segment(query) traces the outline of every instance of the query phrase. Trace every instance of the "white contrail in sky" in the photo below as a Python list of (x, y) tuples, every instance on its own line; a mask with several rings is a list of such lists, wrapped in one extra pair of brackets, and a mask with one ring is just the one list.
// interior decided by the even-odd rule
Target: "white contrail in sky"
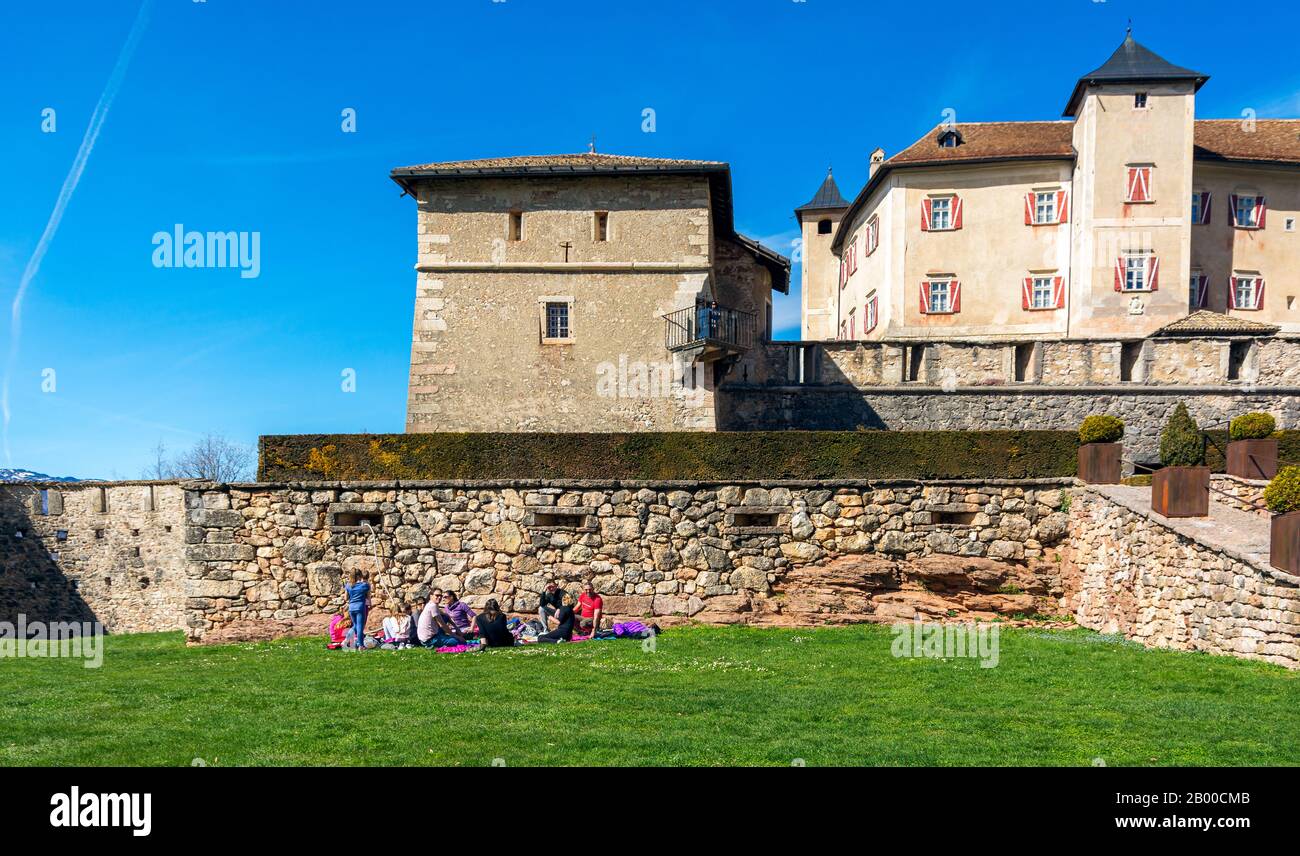
[(11, 310), (11, 342), (0, 395), (0, 408), (3, 412), (3, 442), (6, 461), (12, 467), (12, 462), (9, 444), (9, 429), (11, 417), (9, 397), (11, 378), (16, 365), (20, 342), (22, 305), (27, 289), (34, 278), (60, 224), (62, 217), (83, 173), (85, 166), (113, 100), (121, 86), (127, 67), (147, 25), (149, 9), (153, 0), (144, 0), (93, 113), (71, 167), (65, 179), (52, 212), (20, 279)]

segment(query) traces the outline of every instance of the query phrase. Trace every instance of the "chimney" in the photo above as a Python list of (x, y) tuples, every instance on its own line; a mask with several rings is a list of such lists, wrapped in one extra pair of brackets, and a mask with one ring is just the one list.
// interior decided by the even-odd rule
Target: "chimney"
[(882, 148), (878, 148), (870, 153), (869, 179), (874, 175), (879, 167), (883, 162), (885, 158), (885, 153)]

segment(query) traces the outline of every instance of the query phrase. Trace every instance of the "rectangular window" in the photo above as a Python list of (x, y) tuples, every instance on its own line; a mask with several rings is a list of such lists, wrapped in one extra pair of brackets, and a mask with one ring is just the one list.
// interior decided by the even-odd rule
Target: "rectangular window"
[(874, 293), (868, 296), (865, 306), (866, 325), (864, 329), (864, 333), (869, 333), (877, 327), (878, 319), (878, 302), (877, 295)]
[(594, 240), (597, 242), (604, 242), (608, 240), (608, 212), (595, 212), (595, 216), (594, 229), (595, 233)]
[(848, 325), (849, 323), (848, 334), (849, 340), (856, 339), (856, 307), (850, 310)]
[(1254, 195), (1231, 195), (1230, 200), (1233, 217), (1233, 223), (1235, 227), (1245, 229), (1264, 229), (1265, 211), (1265, 201), (1262, 196)]
[(1145, 256), (1127, 256), (1124, 260), (1125, 270), (1124, 291), (1141, 291), (1146, 290), (1146, 282), (1147, 260)]
[(508, 240), (513, 241), (521, 241), (523, 238), (523, 213), (519, 211), (513, 211), (509, 213), (508, 230)]
[(930, 229), (935, 231), (951, 229), (951, 198), (943, 197), (930, 200)]
[(1194, 310), (1205, 307), (1207, 303), (1207, 287), (1208, 277), (1199, 270), (1192, 270), (1189, 283), (1189, 309)]
[(1137, 92), (1134, 96), (1134, 105), (1135, 109), (1145, 109), (1147, 105), (1148, 96), (1146, 92)]
[(866, 239), (867, 247), (867, 256), (871, 255), (878, 247), (879, 243), (879, 217), (874, 215), (867, 225), (867, 235)]
[(949, 281), (938, 280), (929, 282), (929, 313), (947, 313), (951, 311), (951, 285)]
[(1237, 274), (1230, 279), (1230, 301), (1233, 309), (1248, 310), (1257, 310), (1263, 308), (1264, 289), (1265, 285), (1263, 280), (1260, 276), (1253, 274)]
[(546, 302), (545, 309), (546, 338), (553, 340), (571, 339), (570, 320), (570, 305), (566, 302)]
[(1209, 211), (1211, 194), (1207, 191), (1197, 191), (1192, 194), (1191, 213), (1191, 223), (1195, 225), (1202, 225), (1209, 222)]
[(1048, 309), (1055, 308), (1054, 277), (1048, 276), (1035, 276), (1032, 283), (1031, 304), (1031, 309)]
[(1056, 204), (1057, 196), (1056, 192), (1036, 192), (1035, 197), (1035, 222), (1039, 224), (1050, 224), (1056, 222)]

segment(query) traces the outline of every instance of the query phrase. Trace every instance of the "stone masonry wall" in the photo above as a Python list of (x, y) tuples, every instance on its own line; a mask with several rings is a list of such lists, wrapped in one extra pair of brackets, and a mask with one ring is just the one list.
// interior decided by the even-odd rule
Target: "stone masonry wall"
[(723, 387), (721, 392), (728, 400), (720, 430), (841, 430), (864, 429), (913, 430), (1029, 429), (1075, 430), (1084, 417), (1096, 413), (1114, 414), (1125, 421), (1125, 457), (1131, 461), (1158, 461), (1159, 435), (1176, 404), (1184, 401), (1202, 428), (1224, 426), (1231, 417), (1255, 410), (1273, 413), (1280, 428), (1300, 428), (1300, 395), (1269, 394), (1267, 390), (1225, 389), (1213, 392), (1153, 387), (1073, 389), (1068, 392), (1039, 386), (1019, 386), (996, 389), (962, 388), (946, 392), (940, 388), (920, 386), (858, 390), (830, 387)]
[(1300, 579), (1268, 567), (1267, 560), (1195, 539), (1175, 530), (1176, 521), (1165, 521), (1149, 509), (1149, 493), (1140, 493), (1147, 503), (1114, 498), (1098, 487), (1077, 492), (1070, 510), (1070, 547), (1064, 572), (1066, 589), (1075, 592), (1071, 605), (1079, 624), (1103, 632), (1117, 632), (1152, 647), (1202, 651), (1265, 660), (1293, 668), (1300, 667)]
[[(1235, 378), (1228, 379), (1232, 342), (1226, 338), (1145, 339), (1130, 381), (1121, 381), (1122, 343), (1118, 341), (1047, 341), (1027, 344), (1033, 348), (1021, 381), (1016, 380), (1016, 342), (860, 342), (770, 343), (726, 377), (718, 391), (719, 430), (843, 429), (956, 430), (983, 428), (1075, 429), (1086, 415), (1110, 412), (1126, 421), (1125, 453), (1130, 460), (1149, 461), (1158, 458), (1158, 436), (1175, 404), (1184, 400), (1202, 428), (1225, 427), (1229, 418), (1252, 409), (1271, 412), (1282, 428), (1300, 428), (1300, 339), (1271, 337), (1254, 341)], [(914, 367), (914, 381), (903, 378)]]
[(1268, 484), (1265, 480), (1246, 479), (1225, 474), (1214, 473), (1211, 477), (1211, 499), (1236, 509), (1267, 518), (1273, 516), (1264, 502), (1264, 491)]
[(100, 621), (108, 632), (143, 632), (182, 628), (187, 563), (183, 541), (184, 489), (178, 483), (142, 482), (104, 484), (0, 485), (0, 620), (13, 621), (20, 612), (37, 621)]
[(1015, 483), (722, 485), (697, 483), (618, 485), (587, 483), (300, 485), (219, 486), (191, 493), (187, 553), (195, 565), (186, 603), (187, 630), (195, 640), (231, 624), (251, 620), (287, 621), (336, 611), (342, 603), (341, 578), (355, 567), (372, 570), (380, 605), (392, 595), (421, 600), (433, 586), (459, 591), (475, 608), (494, 596), (507, 611), (531, 612), (548, 578), (573, 586), (590, 576), (612, 615), (742, 621), (750, 614), (780, 613), (778, 590), (787, 574), (800, 567), (868, 553), (906, 561), (937, 553), (979, 561), (1039, 562), (1067, 532), (1061, 481)]

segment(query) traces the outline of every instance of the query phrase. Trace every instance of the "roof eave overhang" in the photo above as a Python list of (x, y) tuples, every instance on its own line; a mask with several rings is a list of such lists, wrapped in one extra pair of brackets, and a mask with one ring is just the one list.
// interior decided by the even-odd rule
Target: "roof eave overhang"
[(1190, 75), (1186, 76), (1166, 77), (1126, 77), (1104, 78), (1083, 77), (1077, 82), (1067, 103), (1062, 115), (1069, 118), (1075, 118), (1077, 114), (1077, 106), (1088, 86), (1093, 85), (1100, 85), (1134, 83), (1165, 83), (1181, 81), (1191, 81), (1195, 83), (1194, 93), (1198, 91), (1209, 79), (1209, 75)]
[(794, 213), (797, 219), (801, 221), (805, 215), (845, 211), (850, 207), (850, 203), (845, 205), (829, 206), (809, 206), (807, 205), (794, 209)]
[(846, 225), (850, 223), (874, 190), (890, 172), (900, 169), (937, 168), (947, 168), (1005, 163), (1055, 161), (1064, 161), (1073, 162), (1076, 158), (1076, 152), (1069, 154), (1050, 154), (1003, 156), (946, 161), (926, 161), (892, 164), (887, 161), (878, 168), (858, 195), (848, 207), (836, 228), (831, 247), (833, 253), (837, 253), (842, 249)]

